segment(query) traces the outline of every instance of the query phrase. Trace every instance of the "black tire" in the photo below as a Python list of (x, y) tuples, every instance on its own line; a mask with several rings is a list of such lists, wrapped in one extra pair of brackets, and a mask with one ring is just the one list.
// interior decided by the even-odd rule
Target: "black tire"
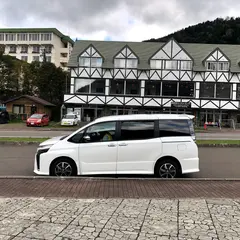
[(53, 176), (63, 177), (76, 176), (77, 174), (77, 170), (76, 166), (73, 162), (73, 161), (66, 158), (60, 158), (52, 163), (50, 169), (50, 175)]
[(155, 175), (159, 178), (177, 178), (181, 176), (181, 168), (180, 168), (178, 163), (175, 161), (171, 159), (165, 159), (163, 160), (158, 162), (156, 167), (155, 170)]

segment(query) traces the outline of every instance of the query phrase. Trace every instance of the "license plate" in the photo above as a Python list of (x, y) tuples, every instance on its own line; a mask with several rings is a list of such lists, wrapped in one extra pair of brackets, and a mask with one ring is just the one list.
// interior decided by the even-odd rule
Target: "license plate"
[(34, 123), (31, 123), (31, 125), (34, 125)]

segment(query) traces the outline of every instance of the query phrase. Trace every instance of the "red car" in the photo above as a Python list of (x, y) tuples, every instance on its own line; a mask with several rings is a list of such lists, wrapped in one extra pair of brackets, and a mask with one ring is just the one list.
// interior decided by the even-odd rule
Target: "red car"
[(28, 126), (45, 126), (49, 125), (49, 116), (45, 114), (40, 114), (36, 113), (34, 114), (27, 119), (26, 124)]

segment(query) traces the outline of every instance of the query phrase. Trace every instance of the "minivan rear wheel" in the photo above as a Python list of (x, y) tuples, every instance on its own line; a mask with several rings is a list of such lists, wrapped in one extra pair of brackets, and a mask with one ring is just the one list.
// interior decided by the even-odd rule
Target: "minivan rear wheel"
[(68, 160), (70, 159), (61, 158), (52, 163), (50, 170), (50, 174), (51, 176), (66, 177), (71, 176), (75, 176), (77, 175), (77, 171), (75, 166), (72, 161)]
[(181, 175), (181, 171), (178, 165), (174, 160), (170, 159), (166, 159), (161, 161), (157, 164), (156, 170), (155, 174), (156, 172), (157, 177), (162, 178), (176, 178), (180, 176)]

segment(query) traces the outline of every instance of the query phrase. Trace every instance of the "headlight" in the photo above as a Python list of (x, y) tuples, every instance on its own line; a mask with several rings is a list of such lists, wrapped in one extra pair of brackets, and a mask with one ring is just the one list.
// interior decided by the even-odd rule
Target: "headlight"
[(40, 119), (36, 122), (39, 123), (41, 122), (41, 119)]
[(49, 150), (53, 145), (54, 144), (48, 144), (50, 145), (46, 145), (40, 146), (38, 147), (37, 151), (47, 149)]

